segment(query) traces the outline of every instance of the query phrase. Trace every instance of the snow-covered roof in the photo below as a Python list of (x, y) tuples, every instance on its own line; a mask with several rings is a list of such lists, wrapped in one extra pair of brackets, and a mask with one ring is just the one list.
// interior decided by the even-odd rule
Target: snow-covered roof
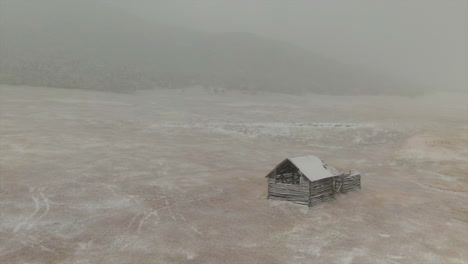
[[(284, 161), (289, 160), (296, 167), (301, 171), (303, 175), (309, 179), (310, 181), (314, 181), (330, 177), (335, 176), (339, 174), (338, 170), (326, 164), (319, 158), (313, 155), (305, 156), (299, 157), (289, 158)], [(281, 164), (279, 165), (283, 164), (284, 160)]]
[(310, 154), (309, 156), (304, 156), (300, 157), (290, 158), (289, 159), (309, 180), (313, 181), (334, 176), (335, 176), (328, 168), (328, 166), (319, 158)]

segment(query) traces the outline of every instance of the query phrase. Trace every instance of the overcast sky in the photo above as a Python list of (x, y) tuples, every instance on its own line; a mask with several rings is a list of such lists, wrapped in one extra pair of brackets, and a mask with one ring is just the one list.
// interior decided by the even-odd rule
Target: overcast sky
[(414, 81), (442, 89), (449, 88), (468, 89), (468, 0), (301, 0), (145, 0), (119, 1), (123, 7), (147, 19), (155, 20), (163, 23), (213, 32), (249, 32), (287, 41), (303, 47), (315, 53), (334, 58), (346, 64), (362, 66), (400, 78)]

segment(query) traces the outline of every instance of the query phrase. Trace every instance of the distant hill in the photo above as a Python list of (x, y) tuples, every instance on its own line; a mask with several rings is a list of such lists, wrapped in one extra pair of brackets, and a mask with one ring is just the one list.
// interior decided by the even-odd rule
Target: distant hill
[(232, 89), (328, 93), (334, 94), (393, 93), (407, 93), (409, 88), (384, 76), (347, 66), (309, 53), (304, 50), (290, 44), (245, 33), (232, 33), (214, 34), (194, 31), (147, 22), (118, 9), (103, 1), (64, 1), (54, 0), (42, 1), (4, 0), (0, 5), (0, 83), (24, 85), (120, 91), (155, 88), (175, 88), (194, 85)]

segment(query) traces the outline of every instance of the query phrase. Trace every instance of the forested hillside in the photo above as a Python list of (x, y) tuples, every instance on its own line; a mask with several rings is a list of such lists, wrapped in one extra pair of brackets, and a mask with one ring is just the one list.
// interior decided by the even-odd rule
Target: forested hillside
[(3, 1), (0, 10), (0, 83), (10, 84), (119, 91), (129, 91), (154, 88), (177, 88), (196, 85), (229, 89), (308, 92), (351, 94), (374, 93), (414, 93), (415, 86), (395, 82), (385, 76), (355, 68), (351, 65), (344, 65), (309, 53), (291, 44), (246, 33), (207, 33), (157, 24), (140, 19), (103, 1), (83, 1), (65, 2), (50, 0), (50, 5), (45, 6), (43, 1), (35, 3), (20, 1)]

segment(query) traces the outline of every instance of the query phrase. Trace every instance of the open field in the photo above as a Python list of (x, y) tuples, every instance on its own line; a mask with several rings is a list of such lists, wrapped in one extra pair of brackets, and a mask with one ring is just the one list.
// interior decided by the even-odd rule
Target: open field
[[(134, 94), (116, 94), (64, 89), (0, 86), (0, 263), (52, 263), (73, 264), (96, 263), (359, 263), (468, 263), (468, 94), (437, 94), (416, 98), (376, 96), (354, 97), (313, 95), (301, 96), (273, 94), (251, 95), (236, 93), (212, 94), (196, 89), (181, 91), (145, 91)], [(339, 169), (362, 172), (362, 189), (312, 208), (266, 199), (266, 174), (285, 157), (315, 154)]]

